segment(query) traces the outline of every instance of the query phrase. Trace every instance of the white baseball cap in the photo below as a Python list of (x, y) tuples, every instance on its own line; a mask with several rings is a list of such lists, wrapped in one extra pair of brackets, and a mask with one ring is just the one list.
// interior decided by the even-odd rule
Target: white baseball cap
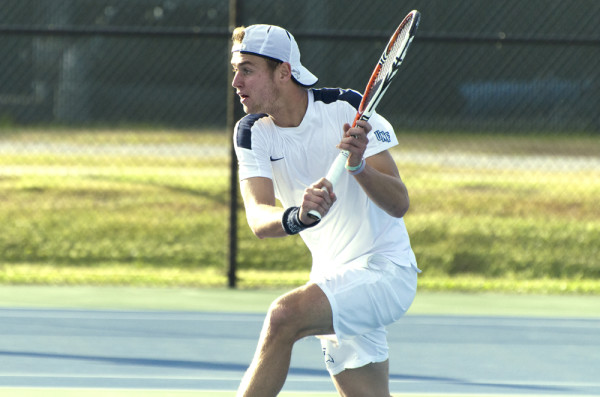
[(258, 24), (246, 27), (243, 42), (234, 44), (232, 48), (232, 53), (238, 51), (242, 53), (261, 56), (284, 62), (288, 62), (291, 66), (292, 77), (299, 83), (304, 86), (310, 87), (317, 83), (318, 78), (302, 65), (300, 61), (300, 53), (299, 48), (292, 34), (279, 26)]

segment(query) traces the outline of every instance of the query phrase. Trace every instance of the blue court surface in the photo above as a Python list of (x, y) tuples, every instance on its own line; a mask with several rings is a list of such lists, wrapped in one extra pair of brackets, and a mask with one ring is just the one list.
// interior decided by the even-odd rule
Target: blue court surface
[[(250, 314), (162, 311), (127, 311), (2, 308), (0, 312), (0, 392), (24, 388), (40, 390), (58, 388), (89, 390), (93, 389), (158, 390), (185, 390), (204, 391), (209, 395), (224, 395), (219, 391), (234, 391), (252, 357), (264, 315)], [(600, 319), (408, 315), (389, 328), (391, 388), (394, 395), (446, 395), (600, 396)], [(305, 395), (335, 391), (322, 363), (323, 358), (318, 340), (310, 336), (295, 345), (291, 369), (284, 391), (302, 391)]]

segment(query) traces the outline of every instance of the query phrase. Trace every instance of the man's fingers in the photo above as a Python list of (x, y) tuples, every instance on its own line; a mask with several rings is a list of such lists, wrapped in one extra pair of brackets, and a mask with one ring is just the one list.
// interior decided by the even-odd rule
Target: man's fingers
[(305, 193), (303, 199), (303, 207), (305, 207), (309, 210), (305, 213), (309, 218), (316, 221), (321, 219), (321, 217), (327, 214), (331, 206), (335, 201), (336, 198), (334, 193), (332, 184), (327, 179), (323, 178), (305, 190)]

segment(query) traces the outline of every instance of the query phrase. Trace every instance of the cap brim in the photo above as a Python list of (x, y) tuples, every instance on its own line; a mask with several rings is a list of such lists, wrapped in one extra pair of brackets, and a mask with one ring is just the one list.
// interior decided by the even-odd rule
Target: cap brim
[(312, 87), (318, 82), (318, 78), (307, 69), (303, 66), (299, 66), (298, 69), (299, 73), (293, 74), (294, 80), (303, 86), (308, 87)]

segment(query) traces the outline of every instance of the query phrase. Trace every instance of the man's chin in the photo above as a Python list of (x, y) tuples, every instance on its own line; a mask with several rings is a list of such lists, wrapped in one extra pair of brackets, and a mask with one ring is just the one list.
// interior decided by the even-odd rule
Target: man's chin
[(246, 114), (256, 114), (263, 113), (258, 109), (254, 108), (254, 109), (244, 106), (243, 105), (243, 109)]

